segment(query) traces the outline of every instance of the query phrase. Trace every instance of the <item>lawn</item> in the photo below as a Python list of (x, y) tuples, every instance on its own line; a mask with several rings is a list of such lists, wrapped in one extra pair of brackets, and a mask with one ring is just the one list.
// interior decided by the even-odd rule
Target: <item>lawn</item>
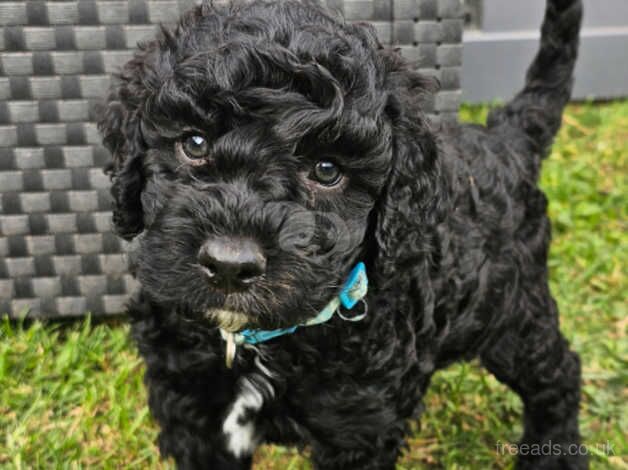
[[(569, 106), (555, 149), (543, 168), (542, 185), (549, 197), (554, 239), (550, 256), (551, 284), (562, 314), (563, 331), (582, 358), (584, 380), (581, 427), (595, 469), (613, 468), (628, 469), (628, 320), (625, 295), (628, 290), (627, 180), (628, 170), (628, 101)], [(154, 442), (157, 431), (145, 405), (146, 394), (142, 384), (143, 366), (127, 336), (128, 328), (120, 321), (96, 324), (88, 319), (72, 323), (16, 323), (4, 318), (0, 323), (0, 468), (173, 468), (172, 462), (160, 462)], [(398, 469), (449, 468), (512, 468), (513, 458), (506, 452), (497, 452), (497, 444), (515, 443), (521, 433), (519, 399), (475, 364), (461, 364), (438, 373), (425, 400), (427, 407), (420, 428), (417, 422)], [(264, 447), (256, 454), (256, 470), (310, 469), (308, 462), (291, 449)], [(479, 122), (487, 115), (485, 106), (463, 109), (463, 119)], [(613, 451), (601, 446), (609, 442)]]

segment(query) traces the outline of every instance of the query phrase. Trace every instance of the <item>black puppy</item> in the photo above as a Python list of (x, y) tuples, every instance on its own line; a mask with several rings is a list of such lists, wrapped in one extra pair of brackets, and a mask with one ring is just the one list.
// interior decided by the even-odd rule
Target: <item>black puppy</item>
[(582, 11), (581, 0), (548, 0), (540, 49), (528, 73), (525, 88), (508, 105), (492, 112), (485, 127), (462, 125), (431, 126), (420, 110), (423, 98), (434, 91), (434, 84), (414, 71), (396, 51), (382, 48), (371, 26), (345, 23), (314, 2), (257, 1), (223, 7), (203, 5), (184, 16), (177, 28), (144, 45), (116, 79), (99, 127), (111, 152), (115, 227), (122, 238), (138, 240), (131, 256), (141, 290), (129, 304), (133, 335), (146, 362), (150, 409), (161, 427), (159, 444), (162, 454), (174, 456), (180, 468), (248, 468), (256, 446), (264, 442), (309, 446), (315, 466), (322, 469), (393, 469), (403, 444), (408, 420), (416, 416), (433, 371), (461, 359), (479, 357), (486, 367), (521, 396), (525, 406), (524, 444), (553, 444), (554, 455), (519, 457), (518, 469), (586, 468), (586, 458), (571, 453), (578, 442), (579, 361), (559, 331), (557, 307), (549, 292), (546, 266), (550, 229), (544, 194), (536, 187), (542, 158), (547, 155), (570, 95)]

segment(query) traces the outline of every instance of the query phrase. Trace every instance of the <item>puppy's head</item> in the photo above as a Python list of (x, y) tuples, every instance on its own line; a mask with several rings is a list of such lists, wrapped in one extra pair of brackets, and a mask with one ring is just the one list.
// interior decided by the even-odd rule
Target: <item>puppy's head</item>
[(291, 325), (315, 315), (337, 293), (352, 266), (361, 259), (374, 271), (394, 268), (385, 258), (398, 250), (400, 216), (420, 221), (423, 215), (406, 213), (418, 202), (428, 207), (435, 154), (434, 144), (420, 116), (416, 97), (427, 88), (427, 82), (410, 70), (396, 52), (382, 49), (371, 26), (346, 24), (315, 3), (286, 1), (271, 3), (257, 1), (223, 8), (204, 5), (184, 16), (175, 31), (163, 30), (157, 39), (142, 46), (114, 82), (100, 126), (104, 143), (113, 155), (114, 224), (119, 235), (129, 240), (141, 233), (135, 258), (137, 275), (148, 296), (196, 319), (210, 316), (229, 329), (251, 326), (271, 327)]

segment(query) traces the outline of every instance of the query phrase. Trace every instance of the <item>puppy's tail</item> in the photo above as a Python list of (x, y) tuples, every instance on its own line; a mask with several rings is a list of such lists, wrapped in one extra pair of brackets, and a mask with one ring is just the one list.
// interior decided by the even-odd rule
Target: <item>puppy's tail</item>
[(547, 155), (554, 137), (560, 128), (563, 109), (568, 102), (571, 95), (573, 75), (579, 44), (579, 34), (583, 12), (582, 0), (547, 0), (545, 15), (541, 31), (540, 47), (534, 60), (528, 70), (524, 87), (509, 104), (492, 112), (489, 116), (487, 125), (491, 128), (505, 125), (519, 129), (525, 134), (535, 153), (543, 157)]

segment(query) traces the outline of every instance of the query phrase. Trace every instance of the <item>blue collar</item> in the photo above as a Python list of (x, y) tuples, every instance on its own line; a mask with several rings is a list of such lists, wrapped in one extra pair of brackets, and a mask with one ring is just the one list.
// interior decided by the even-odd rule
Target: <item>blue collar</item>
[[(326, 322), (332, 318), (335, 312), (344, 320), (351, 321), (360, 321), (367, 315), (366, 303), (363, 301), (368, 289), (368, 280), (364, 263), (360, 261), (351, 271), (341, 291), (320, 311), (318, 315), (303, 323), (287, 328), (268, 330), (246, 329), (236, 333), (231, 333), (221, 329), (221, 335), (227, 343), (226, 357), (229, 368), (235, 355), (236, 346), (244, 344), (257, 344), (281, 336), (294, 333), (300, 327), (311, 326)], [(341, 309), (350, 310), (360, 301), (364, 302), (364, 312), (348, 318), (342, 314)]]

